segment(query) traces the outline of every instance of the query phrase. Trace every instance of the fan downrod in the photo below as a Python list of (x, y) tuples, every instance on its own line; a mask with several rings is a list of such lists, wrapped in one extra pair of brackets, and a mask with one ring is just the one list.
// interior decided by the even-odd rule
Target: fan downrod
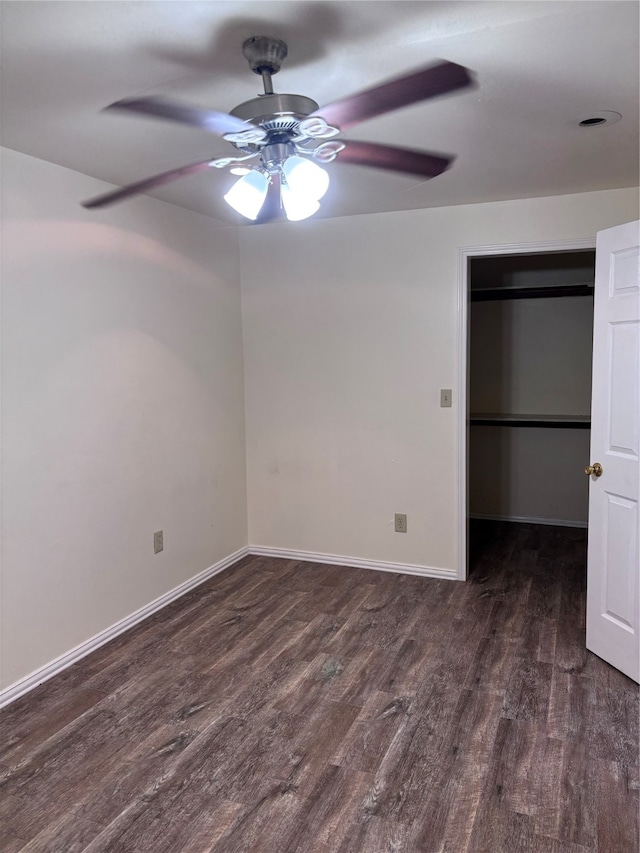
[(282, 64), (288, 53), (288, 46), (283, 40), (269, 36), (253, 36), (243, 41), (242, 50), (253, 72), (261, 76), (264, 84), (264, 93), (255, 98), (241, 104), (230, 111), (232, 115), (270, 130), (294, 130), (298, 120), (309, 115), (318, 109), (318, 104), (309, 97), (291, 94), (278, 94), (274, 93), (271, 77), (280, 70)]

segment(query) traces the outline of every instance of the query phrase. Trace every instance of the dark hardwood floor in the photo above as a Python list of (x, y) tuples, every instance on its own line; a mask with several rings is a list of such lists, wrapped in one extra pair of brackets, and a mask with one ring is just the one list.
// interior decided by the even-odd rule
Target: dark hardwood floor
[(465, 584), (378, 572), (254, 557), (219, 575), (0, 712), (0, 850), (5, 851), (191, 853), (217, 852), (290, 853), (419, 853), (638, 853), (638, 690), (635, 684), (585, 650), (585, 533), (574, 529), (485, 523), (474, 524), (471, 580)]

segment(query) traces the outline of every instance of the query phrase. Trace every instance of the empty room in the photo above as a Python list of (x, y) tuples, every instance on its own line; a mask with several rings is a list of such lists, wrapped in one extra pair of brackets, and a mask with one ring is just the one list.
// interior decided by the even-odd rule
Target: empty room
[(1, 249), (0, 852), (9, 853), (637, 853), (639, 848), (640, 516), (640, 4), (634, 0), (446, 0), (247, 0), (1, 0)]

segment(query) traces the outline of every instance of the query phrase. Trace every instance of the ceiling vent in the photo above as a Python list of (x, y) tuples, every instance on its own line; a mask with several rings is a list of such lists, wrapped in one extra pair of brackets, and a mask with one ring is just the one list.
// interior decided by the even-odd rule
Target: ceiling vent
[(619, 121), (623, 117), (620, 113), (613, 111), (599, 111), (590, 115), (581, 117), (578, 121), (578, 125), (581, 127), (594, 127), (614, 124)]

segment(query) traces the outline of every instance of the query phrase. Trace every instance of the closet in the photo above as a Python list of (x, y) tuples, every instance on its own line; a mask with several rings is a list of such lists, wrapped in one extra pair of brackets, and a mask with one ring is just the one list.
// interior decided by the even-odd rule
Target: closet
[(469, 450), (468, 489), (470, 517), (582, 527), (586, 527), (588, 511), (588, 480), (583, 471), (589, 460), (593, 305), (595, 251), (478, 257), (470, 261), (469, 351)]

